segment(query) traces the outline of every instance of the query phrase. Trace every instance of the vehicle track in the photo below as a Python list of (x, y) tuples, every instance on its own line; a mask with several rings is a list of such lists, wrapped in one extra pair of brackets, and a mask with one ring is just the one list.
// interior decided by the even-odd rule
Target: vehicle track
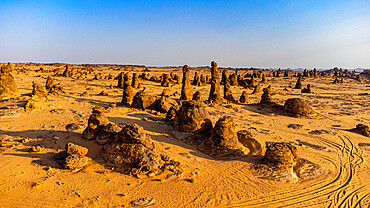
[(226, 207), (308, 207), (347, 207), (360, 207), (362, 202), (369, 196), (367, 183), (363, 184), (359, 181), (356, 174), (356, 170), (359, 165), (363, 163), (363, 152), (360, 148), (355, 147), (351, 140), (348, 136), (342, 134), (339, 130), (329, 128), (327, 129), (340, 140), (341, 144), (330, 140), (319, 137), (321, 142), (334, 149), (337, 153), (337, 158), (333, 159), (321, 154), (320, 157), (333, 164), (336, 170), (336, 175), (333, 179), (319, 181), (314, 184), (299, 188), (293, 188), (288, 190), (275, 192), (259, 198), (249, 200), (234, 204), (227, 205)]

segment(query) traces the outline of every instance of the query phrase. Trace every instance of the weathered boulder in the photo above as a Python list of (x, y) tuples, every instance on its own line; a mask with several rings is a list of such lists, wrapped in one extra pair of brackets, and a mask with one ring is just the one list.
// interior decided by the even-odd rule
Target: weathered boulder
[(85, 147), (80, 146), (72, 143), (68, 143), (65, 145), (65, 149), (68, 155), (69, 154), (75, 154), (79, 155), (84, 156), (88, 153), (88, 149)]
[(207, 138), (204, 138), (204, 140), (198, 147), (198, 149), (205, 153), (214, 157), (240, 157), (248, 154), (248, 149), (239, 142), (238, 137), (235, 131), (235, 124), (232, 117), (228, 116), (224, 116), (218, 120), (214, 128), (213, 128), (211, 136)]
[(58, 153), (53, 156), (64, 168), (72, 170), (85, 168), (89, 164), (91, 160), (89, 157), (85, 156), (88, 152), (88, 149), (84, 147), (71, 143), (67, 143), (65, 147), (65, 151), (62, 151)]
[(136, 108), (143, 109), (153, 109), (156, 99), (155, 97), (148, 94), (146, 92), (140, 91), (141, 92), (137, 92), (133, 99), (132, 106)]
[(49, 94), (58, 95), (56, 94), (64, 93), (64, 91), (62, 87), (61, 88), (60, 84), (56, 83), (56, 82), (52, 77), (48, 76), (45, 87)]
[(249, 149), (249, 155), (261, 155), (263, 152), (263, 147), (260, 142), (257, 141), (250, 132), (245, 130), (240, 130), (242, 131), (238, 131), (237, 134), (239, 142)]
[(181, 106), (179, 105), (175, 105), (177, 106), (172, 106), (168, 111), (166, 115), (165, 120), (166, 122), (170, 122), (174, 121), (175, 117)]
[(304, 100), (300, 98), (293, 98), (286, 100), (286, 101), (284, 105), (284, 110), (289, 116), (302, 117), (316, 117), (318, 114), (308, 106)]
[(276, 169), (281, 170), (286, 170), (293, 169), (293, 167), (297, 164), (298, 156), (297, 152), (297, 148), (289, 143), (283, 142), (282, 143), (266, 142), (266, 151), (263, 160), (265, 163), (269, 163), (273, 164)]
[(96, 138), (96, 136), (100, 130), (102, 128), (110, 123), (106, 116), (104, 115), (103, 114), (103, 110), (98, 108), (94, 108), (92, 114), (88, 121), (88, 125), (86, 129), (84, 130), (82, 134), (84, 138), (88, 140), (92, 140)]
[(154, 106), (155, 104), (155, 109), (160, 112), (165, 113), (167, 113), (172, 106), (175, 106), (179, 104), (174, 100), (170, 98), (167, 98), (163, 96), (162, 97), (156, 100)]
[[(152, 140), (150, 136), (145, 133), (144, 129), (136, 124), (131, 125), (127, 125), (117, 134), (107, 141), (101, 151), (102, 158), (114, 166), (118, 168), (129, 169), (131, 174), (137, 176), (143, 173), (152, 173), (156, 174), (160, 173), (163, 169), (167, 167), (165, 159), (155, 151), (155, 147)], [(179, 165), (179, 163), (175, 164), (172, 160), (173, 165)]]
[(174, 124), (177, 129), (182, 131), (191, 132), (200, 132), (209, 129), (210, 117), (209, 113), (201, 102), (193, 100), (189, 101), (185, 101), (183, 102), (174, 119)]
[(303, 88), (301, 91), (301, 93), (312, 93), (311, 89), (310, 84), (307, 84), (307, 88)]
[(120, 131), (121, 131), (121, 126), (120, 128), (117, 124), (111, 123), (110, 123), (106, 125), (101, 127), (99, 131), (96, 135), (95, 140), (97, 143), (102, 145), (106, 143), (109, 139)]
[(365, 136), (369, 136), (368, 137), (370, 136), (370, 131), (369, 126), (362, 124), (358, 124), (355, 126), (357, 127), (351, 130), (357, 133), (361, 134)]

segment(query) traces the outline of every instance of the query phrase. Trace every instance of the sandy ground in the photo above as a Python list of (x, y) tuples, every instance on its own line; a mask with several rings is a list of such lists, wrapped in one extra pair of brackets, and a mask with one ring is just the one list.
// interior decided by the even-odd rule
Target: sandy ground
[[(32, 80), (44, 85), (49, 73), (32, 72), (28, 75), (13, 73), (22, 97), (0, 101), (0, 137), (9, 141), (1, 148), (0, 159), (0, 207), (131, 207), (130, 202), (143, 197), (155, 198), (155, 204), (151, 207), (370, 207), (370, 172), (369, 163), (370, 147), (359, 143), (370, 143), (370, 138), (348, 131), (360, 123), (370, 125), (370, 97), (359, 93), (370, 93), (370, 86), (345, 77), (343, 84), (332, 84), (333, 77), (303, 78), (303, 85), (311, 84), (313, 94), (302, 94), (299, 90), (287, 87), (295, 85), (296, 77), (278, 78), (267, 77), (268, 83), (261, 86), (272, 85), (272, 97), (283, 105), (286, 99), (296, 97), (305, 99), (313, 109), (321, 114), (320, 118), (312, 119), (287, 117), (262, 108), (255, 104), (260, 101), (261, 94), (251, 95), (252, 89), (247, 91), (254, 104), (224, 104), (206, 108), (211, 112), (213, 124), (224, 115), (232, 116), (239, 130), (250, 130), (260, 142), (273, 141), (282, 141), (293, 142), (298, 140), (306, 143), (323, 146), (325, 149), (316, 149), (307, 145), (297, 146), (299, 156), (327, 168), (327, 174), (303, 182), (293, 183), (260, 179), (253, 176), (250, 167), (263, 156), (250, 156), (234, 160), (217, 160), (201, 152), (191, 145), (181, 141), (182, 133), (173, 131), (172, 127), (161, 121), (145, 121), (141, 118), (150, 116), (164, 117), (164, 114), (154, 115), (149, 112), (118, 105), (114, 108), (109, 108), (112, 103), (119, 103), (122, 98), (122, 89), (108, 87), (117, 85), (117, 80), (91, 80), (94, 74), (88, 75), (88, 80), (80, 80), (53, 75), (57, 82), (61, 82), (67, 94), (58, 96), (49, 96), (39, 103), (41, 108), (26, 112), (23, 107), (32, 94)], [(136, 123), (143, 127), (155, 142), (157, 150), (181, 162), (184, 168), (184, 177), (166, 179), (166, 173), (150, 178), (140, 179), (117, 172), (106, 166), (99, 153), (101, 146), (92, 141), (86, 141), (81, 136), (94, 106), (108, 107), (106, 115), (110, 121), (117, 123)], [(93, 159), (92, 164), (85, 169), (78, 171), (59, 169), (52, 156), (64, 148), (69, 141), (89, 148), (88, 156)], [(158, 83), (147, 81), (140, 81), (149, 94), (159, 95), (164, 88)], [(193, 87), (194, 92), (200, 90), (203, 100), (207, 100), (210, 84), (199, 87)], [(100, 67), (102, 73), (116, 76), (121, 72), (107, 67)], [(65, 126), (72, 123), (82, 124), (81, 130), (67, 131)], [(31, 147), (40, 144), (46, 148), (41, 152), (35, 153), (28, 152)], [(238, 99), (244, 89), (240, 87), (232, 87), (234, 97)], [(181, 85), (175, 85), (169, 88), (170, 94), (176, 91), (181, 92)], [(288, 128), (289, 123), (304, 125), (301, 129)], [(159, 75), (170, 70), (151, 71), (151, 75)], [(109, 94), (106, 96), (97, 95), (103, 90)], [(89, 96), (79, 96), (84, 92), (88, 92)], [(44, 69), (53, 69), (53, 66), (44, 66)], [(315, 130), (325, 130), (319, 135)], [(193, 184), (185, 179), (194, 179)], [(175, 72), (182, 77), (182, 71)], [(210, 76), (209, 71), (201, 72)]]

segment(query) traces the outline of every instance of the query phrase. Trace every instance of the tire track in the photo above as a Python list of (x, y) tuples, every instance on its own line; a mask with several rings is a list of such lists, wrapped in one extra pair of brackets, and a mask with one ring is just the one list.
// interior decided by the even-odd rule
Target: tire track
[(334, 164), (337, 170), (337, 174), (331, 181), (324, 180), (325, 182), (320, 182), (316, 183), (312, 186), (299, 189), (291, 189), (287, 191), (274, 192), (274, 193), (260, 198), (248, 200), (243, 202), (229, 205), (226, 207), (239, 207), (243, 206), (254, 207), (266, 206), (283, 207), (296, 207), (311, 206), (328, 204), (328, 208), (333, 207), (355, 207), (359, 205), (363, 199), (370, 195), (366, 193), (364, 196), (360, 197), (367, 189), (367, 185), (354, 189), (350, 184), (355, 187), (361, 184), (352, 181), (356, 175), (356, 168), (363, 163), (363, 152), (354, 146), (350, 138), (342, 134), (337, 130), (328, 129), (343, 143), (341, 144), (319, 137), (326, 145), (333, 147), (337, 150), (337, 160), (333, 160), (325, 156), (320, 157)]

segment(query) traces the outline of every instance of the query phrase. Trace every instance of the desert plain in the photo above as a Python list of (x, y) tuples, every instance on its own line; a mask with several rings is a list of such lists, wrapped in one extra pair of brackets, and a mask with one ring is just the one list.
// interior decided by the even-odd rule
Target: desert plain
[[(13, 63), (10, 70), (18, 89), (10, 96), (3, 96), (0, 103), (0, 207), (370, 207), (370, 143), (369, 132), (362, 134), (353, 130), (359, 124), (370, 126), (370, 75), (365, 73), (341, 71), (337, 69), (323, 72), (319, 70), (314, 77), (311, 70), (286, 72), (269, 70), (218, 68), (219, 100), (209, 101), (212, 80), (211, 67), (188, 67), (192, 93), (199, 91), (197, 105), (207, 114), (208, 124), (202, 131), (187, 131), (177, 123), (167, 117), (168, 106), (179, 105), (189, 101), (182, 100), (183, 67), (154, 67), (119, 65), (92, 65)], [(97, 128), (89, 122), (94, 108), (95, 114), (105, 118), (120, 131), (125, 126), (133, 131), (139, 131), (140, 136), (153, 143), (149, 151), (162, 156), (155, 171), (145, 171), (140, 167), (123, 168), (122, 155), (114, 155), (116, 163), (103, 155), (110, 151), (106, 145), (120, 139), (114, 133), (98, 143), (94, 138), (87, 139), (86, 128)], [(294, 165), (281, 171), (268, 161), (266, 152), (270, 143), (283, 144), (294, 150)], [(130, 88), (132, 95), (143, 91), (153, 102), (164, 97), (164, 108), (123, 103), (123, 93), (128, 87), (118, 85), (130, 85), (136, 72), (140, 85)], [(54, 156), (66, 149), (67, 143), (87, 148), (88, 152), (78, 156), (76, 167), (67, 165)], [(284, 108), (285, 101), (299, 97), (314, 112), (314, 116), (291, 116)], [(238, 83), (229, 85), (233, 100), (224, 98), (224, 88), (223, 71), (238, 77)], [(44, 89), (49, 76), (62, 88), (52, 93)], [(305, 93), (295, 87), (299, 75), (304, 89), (310, 83), (311, 93)], [(271, 104), (260, 103), (266, 87), (270, 97), (275, 101)], [(249, 102), (238, 102), (244, 90), (248, 94)], [(238, 135), (239, 131), (246, 132), (249, 141), (243, 142)], [(193, 81), (196, 74), (203, 77), (199, 84)], [(257, 84), (260, 84), (260, 91), (252, 94)], [(120, 80), (126, 73), (129, 80)], [(129, 103), (137, 102), (131, 95)], [(128, 143), (128, 148), (138, 147)], [(182, 79), (175, 81), (175, 74)], [(222, 144), (229, 139), (234, 142)], [(169, 83), (162, 82), (165, 76)], [(171, 165), (162, 165), (170, 160)], [(64, 73), (68, 67), (71, 73)], [(263, 83), (261, 73), (266, 77)], [(148, 161), (152, 163), (150, 152)], [(251, 83), (252, 75), (255, 83)]]

